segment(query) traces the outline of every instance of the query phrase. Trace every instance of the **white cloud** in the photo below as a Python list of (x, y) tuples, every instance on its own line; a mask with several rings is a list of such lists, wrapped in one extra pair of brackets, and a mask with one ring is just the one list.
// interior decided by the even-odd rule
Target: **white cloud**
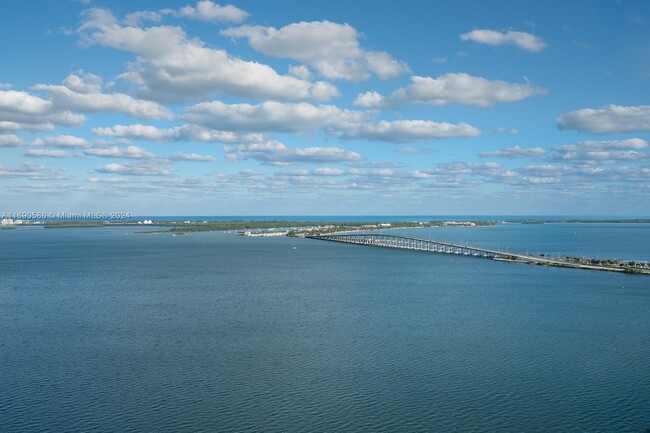
[(377, 123), (372, 123), (365, 112), (349, 110), (343, 110), (331, 105), (321, 105), (317, 106), (307, 103), (283, 103), (268, 101), (257, 105), (245, 104), (225, 104), (219, 101), (198, 104), (188, 108), (183, 118), (188, 121), (205, 127), (238, 131), (294, 133), (323, 130), (328, 134), (345, 138), (361, 138), (394, 142), (430, 141), (441, 138), (464, 137), (473, 137), (481, 134), (480, 130), (466, 123), (454, 124), (421, 120), (382, 121)]
[(392, 101), (384, 96), (375, 91), (369, 91), (367, 92), (358, 94), (354, 101), (353, 100), (354, 105), (367, 108), (375, 109), (386, 108), (390, 107), (394, 105)]
[(109, 158), (145, 159), (151, 159), (156, 158), (156, 155), (143, 148), (136, 146), (132, 146), (122, 147), (115, 146), (108, 148), (93, 148), (84, 150), (84, 154), (94, 156)]
[(381, 121), (377, 123), (365, 123), (341, 133), (343, 138), (363, 138), (371, 140), (377, 140), (398, 143), (402, 143), (428, 141), (445, 138), (470, 137), (476, 137), (482, 135), (479, 129), (465, 123), (456, 124), (452, 124), (444, 122), (436, 122), (424, 120), (399, 120), (397, 121)]
[(294, 132), (313, 131), (325, 128), (344, 128), (361, 123), (365, 118), (365, 114), (357, 111), (342, 110), (332, 105), (320, 105), (316, 106), (308, 103), (284, 103), (269, 101), (257, 105), (245, 104), (225, 104), (219, 101), (212, 101), (198, 104), (187, 109), (187, 113), (182, 117), (186, 120), (207, 127), (222, 130), (267, 132)]
[(90, 177), (86, 179), (88, 182), (95, 183), (110, 183), (108, 184), (117, 183), (125, 183), (129, 181), (127, 178), (115, 177), (106, 177), (102, 178), (94, 177)]
[(434, 169), (422, 170), (424, 172), (433, 175), (443, 175), (445, 176), (450, 175), (473, 174), (480, 174), (491, 173), (502, 168), (501, 164), (494, 162), (475, 163), (473, 162), (469, 163), (463, 162), (453, 162), (449, 163), (442, 163), (437, 165)]
[(126, 163), (122, 164), (116, 163), (111, 163), (100, 167), (94, 170), (99, 173), (116, 174), (139, 176), (166, 176), (171, 174), (170, 170), (165, 166), (157, 164), (134, 164)]
[(324, 82), (311, 82), (286, 75), (280, 75), (268, 65), (248, 61), (229, 55), (226, 51), (210, 48), (197, 38), (189, 39), (179, 26), (157, 26), (146, 28), (120, 25), (110, 11), (103, 9), (92, 9), (85, 12), (84, 21), (78, 30), (86, 44), (94, 43), (137, 54), (137, 60), (128, 72), (120, 76), (140, 86), (141, 94), (146, 98), (157, 100), (189, 100), (206, 97), (217, 92), (224, 92), (243, 97), (295, 100), (325, 100), (340, 94), (334, 85)]
[(288, 70), (289, 74), (297, 78), (304, 79), (302, 80), (307, 80), (311, 79), (311, 72), (307, 66), (303, 65), (296, 66), (292, 65), (291, 64), (288, 68)]
[(68, 153), (66, 151), (62, 150), (38, 149), (31, 150), (25, 151), (23, 155), (27, 157), (37, 158), (42, 157), (60, 158), (67, 157)]
[(196, 7), (186, 6), (181, 9), (178, 14), (184, 17), (203, 21), (216, 23), (227, 22), (240, 22), (250, 15), (249, 13), (232, 5), (221, 6), (209, 0), (202, 0), (197, 2)]
[(253, 159), (269, 165), (286, 165), (298, 163), (329, 163), (336, 162), (357, 161), (363, 159), (360, 154), (335, 147), (320, 147), (290, 148), (282, 143), (275, 141), (268, 141), (264, 143), (245, 144), (237, 145), (228, 145), (224, 146), (224, 150), (228, 159), (232, 161), (237, 161), (243, 159)]
[(52, 170), (51, 168), (43, 165), (29, 164), (25, 163), (18, 166), (9, 166), (0, 164), (0, 177), (9, 178), (26, 178), (34, 180), (59, 180), (64, 178), (60, 172)]
[(191, 153), (175, 152), (168, 158), (172, 161), (188, 161), (205, 162), (209, 162), (217, 160), (213, 155), (206, 155)]
[(356, 169), (342, 170), (344, 169), (324, 167), (322, 168), (318, 168), (311, 170), (306, 169), (302, 169), (288, 170), (274, 173), (277, 176), (304, 177), (311, 176), (336, 177), (358, 175), (362, 173), (360, 170)]
[(151, 125), (133, 124), (135, 125), (117, 125), (110, 127), (93, 128), (92, 131), (94, 134), (114, 137), (130, 138), (131, 139), (153, 141), (171, 141), (179, 135), (179, 128), (162, 129)]
[(432, 151), (433, 150), (427, 148), (423, 148), (405, 147), (407, 148), (398, 149), (397, 151), (401, 153), (408, 154), (416, 154), (431, 153)]
[(443, 105), (457, 103), (485, 107), (497, 103), (517, 101), (536, 95), (547, 93), (544, 89), (538, 88), (529, 83), (521, 84), (514, 84), (499, 80), (491, 80), (462, 73), (448, 73), (436, 78), (416, 76), (411, 77), (412, 84), (404, 88), (400, 88), (393, 92), (392, 98), (412, 103)]
[(51, 123), (29, 124), (16, 122), (0, 121), (0, 133), (14, 132), (25, 131), (34, 131), (53, 130), (55, 126)]
[(28, 93), (23, 91), (7, 90), (0, 90), (0, 131), (15, 131), (28, 130), (32, 131), (53, 129), (55, 125), (72, 126), (78, 125), (85, 120), (84, 116), (71, 113), (71, 112), (56, 106), (50, 101)]
[(521, 132), (519, 130), (515, 129), (510, 129), (503, 127), (498, 127), (496, 130), (497, 133), (513, 135), (517, 135)]
[(628, 106), (610, 105), (606, 107), (598, 109), (593, 109), (587, 108), (574, 111), (559, 116), (556, 121), (559, 129), (566, 130), (576, 130), (580, 132), (598, 134), (606, 134), (632, 132), (646, 132), (650, 131), (650, 105), (634, 106)]
[(559, 184), (565, 181), (565, 177), (574, 171), (570, 166), (557, 166), (550, 164), (546, 164), (544, 165), (530, 165), (518, 168), (517, 171), (517, 178), (512, 180), (512, 183), (527, 185), (546, 185)]
[(576, 144), (559, 146), (552, 148), (557, 153), (551, 157), (551, 160), (560, 161), (569, 161), (578, 164), (585, 164), (589, 165), (598, 164), (611, 164), (622, 161), (639, 161), (648, 160), (650, 157), (649, 153), (642, 151), (648, 147), (647, 141), (638, 138), (631, 139), (604, 141), (584, 141)]
[(368, 79), (371, 72), (382, 79), (393, 78), (409, 70), (405, 63), (393, 59), (388, 53), (362, 50), (359, 43), (359, 33), (350, 24), (340, 24), (327, 21), (293, 23), (279, 29), (272, 27), (246, 25), (221, 31), (222, 35), (238, 38), (246, 38), (252, 48), (267, 55), (293, 59), (306, 63), (326, 78), (359, 81)]
[(25, 114), (41, 115), (46, 113), (51, 110), (52, 106), (51, 102), (40, 98), (23, 91), (5, 90), (7, 91), (0, 91), (0, 107), (5, 111), (11, 111), (16, 113)]
[(138, 11), (125, 16), (124, 23), (130, 26), (139, 26), (142, 22), (147, 21), (157, 22), (161, 21), (163, 13), (152, 11)]
[(59, 135), (57, 136), (50, 136), (34, 140), (33, 145), (38, 146), (48, 146), (64, 148), (84, 148), (89, 146), (90, 144), (87, 140), (82, 138), (70, 135)]
[(22, 145), (24, 141), (14, 134), (0, 134), (0, 148), (7, 147), (17, 147)]
[(517, 171), (524, 173), (531, 175), (544, 176), (569, 173), (572, 172), (572, 168), (568, 166), (558, 166), (550, 164), (544, 164), (540, 165), (530, 165), (518, 168)]
[(489, 157), (512, 158), (522, 158), (533, 157), (543, 155), (546, 151), (542, 148), (538, 147), (530, 148), (524, 148), (517, 146), (496, 151), (490, 151), (478, 153), (480, 157)]
[(97, 128), (91, 129), (94, 134), (140, 140), (164, 142), (191, 141), (233, 143), (258, 142), (263, 141), (263, 135), (255, 133), (240, 133), (202, 128), (195, 125), (183, 125), (179, 127), (169, 128), (160, 128), (150, 125), (135, 124), (133, 125), (116, 125), (111, 127)]
[(540, 38), (527, 32), (513, 31), (501, 32), (493, 30), (483, 29), (477, 29), (460, 35), (460, 39), (464, 41), (472, 41), (493, 46), (506, 44), (510, 45), (514, 45), (524, 50), (532, 52), (537, 52), (545, 48), (548, 45)]
[(118, 112), (141, 119), (171, 119), (173, 115), (169, 109), (155, 102), (136, 99), (128, 95), (119, 93), (106, 94), (101, 91), (101, 78), (97, 76), (82, 72), (72, 74), (65, 79), (62, 85), (52, 85), (40, 84), (33, 87), (38, 90), (46, 91), (54, 105), (59, 108), (87, 112)]

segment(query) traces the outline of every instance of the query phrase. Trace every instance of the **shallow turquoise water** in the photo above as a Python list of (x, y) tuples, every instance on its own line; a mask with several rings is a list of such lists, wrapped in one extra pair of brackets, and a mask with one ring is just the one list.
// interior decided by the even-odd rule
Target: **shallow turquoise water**
[[(643, 432), (650, 427), (650, 277), (528, 266), (471, 258), (355, 246), (303, 239), (237, 237), (221, 232), (172, 237), (168, 235), (132, 235), (124, 228), (42, 230), (29, 228), (0, 232), (0, 431), (470, 431), (481, 432), (618, 431)], [(601, 256), (650, 260), (648, 230), (645, 225), (555, 224), (539, 226), (508, 225), (483, 228), (439, 228), (412, 231), (418, 236), (489, 245), (506, 242), (511, 250), (553, 248), (564, 254), (599, 251)]]

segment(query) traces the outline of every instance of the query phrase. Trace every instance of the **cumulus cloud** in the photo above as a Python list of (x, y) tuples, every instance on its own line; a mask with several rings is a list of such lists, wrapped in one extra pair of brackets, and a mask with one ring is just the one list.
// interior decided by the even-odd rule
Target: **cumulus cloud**
[(161, 21), (162, 17), (165, 12), (172, 12), (170, 11), (157, 12), (153, 11), (138, 11), (125, 15), (124, 23), (130, 26), (138, 26), (142, 24), (142, 22), (147, 21), (157, 22)]
[(529, 83), (515, 84), (499, 80), (491, 80), (462, 73), (448, 73), (436, 78), (416, 76), (411, 77), (412, 84), (404, 88), (397, 89), (391, 96), (395, 99), (411, 103), (443, 105), (457, 103), (485, 107), (497, 103), (518, 101), (532, 96), (547, 93), (544, 89), (536, 87)]
[(4, 121), (0, 121), (0, 133), (7, 133), (25, 131), (34, 131), (53, 130), (55, 126), (51, 123), (45, 123), (31, 124), (15, 122)]
[(49, 167), (42, 165), (24, 163), (18, 166), (9, 166), (0, 164), (0, 178), (25, 178), (35, 180), (59, 180), (64, 178), (60, 172), (54, 170)]
[(502, 134), (517, 135), (521, 132), (519, 130), (515, 129), (510, 129), (503, 127), (498, 127), (496, 130), (496, 132)]
[(481, 157), (488, 157), (511, 158), (522, 158), (533, 157), (543, 155), (546, 151), (542, 148), (538, 147), (530, 148), (523, 148), (517, 145), (510, 148), (502, 149), (504, 150), (482, 152), (478, 154)]
[(465, 123), (456, 124), (452, 124), (444, 122), (436, 122), (424, 120), (400, 120), (396, 121), (381, 121), (377, 123), (373, 123), (361, 124), (342, 133), (342, 137), (350, 139), (355, 138), (362, 138), (397, 143), (417, 142), (428, 141), (445, 138), (473, 137), (480, 136), (481, 132), (479, 129)]
[(334, 177), (349, 176), (354, 175), (358, 175), (362, 173), (362, 171), (355, 169), (347, 169), (347, 170), (336, 168), (322, 167), (324, 168), (316, 168), (311, 170), (305, 169), (288, 170), (274, 173), (277, 176), (283, 176), (302, 177), (311, 176)]
[(369, 79), (371, 72), (382, 79), (393, 78), (409, 70), (405, 63), (395, 60), (386, 52), (364, 51), (359, 44), (359, 34), (356, 29), (348, 24), (340, 24), (327, 21), (293, 23), (281, 28), (248, 25), (222, 30), (220, 34), (236, 38), (246, 38), (252, 48), (267, 55), (288, 58), (303, 62), (315, 69), (318, 73), (327, 78), (359, 81)]
[(559, 116), (556, 120), (559, 129), (566, 130), (575, 130), (580, 132), (598, 134), (606, 134), (632, 132), (646, 132), (650, 131), (650, 106), (646, 105), (638, 106), (628, 106), (610, 105), (606, 107), (598, 109), (593, 109), (587, 108), (574, 111)]
[(647, 148), (648, 144), (645, 140), (637, 138), (632, 139), (603, 141), (584, 141), (576, 144), (559, 146), (552, 148), (556, 152), (551, 158), (551, 160), (558, 161), (569, 161), (578, 164), (585, 164), (589, 165), (600, 164), (611, 164), (622, 161), (637, 161), (648, 160), (650, 155), (642, 150)]
[(437, 164), (435, 168), (431, 169), (421, 170), (422, 173), (432, 176), (442, 176), (446, 177), (450, 176), (467, 175), (481, 175), (494, 177), (502, 168), (501, 164), (494, 162), (474, 163), (476, 162), (451, 162)]
[(55, 158), (60, 158), (67, 157), (68, 153), (66, 151), (62, 150), (38, 149), (30, 150), (23, 153), (24, 156), (34, 158), (46, 157)]
[[(643, 188), (650, 180), (650, 166), (634, 167), (625, 166), (613, 167), (594, 167), (589, 166), (580, 168), (580, 174), (589, 178), (594, 178), (600, 181), (630, 183), (636, 184), (636, 188)], [(635, 189), (633, 188), (625, 191), (627, 193)]]
[(354, 105), (366, 108), (377, 109), (386, 108), (390, 107), (394, 105), (392, 101), (379, 93), (375, 91), (369, 91), (367, 92), (358, 94), (354, 101), (353, 100)]
[(56, 106), (52, 101), (46, 100), (31, 94), (24, 91), (6, 90), (0, 90), (0, 131), (18, 131), (25, 130), (30, 131), (49, 130), (54, 129), (55, 125), (70, 126), (75, 126), (85, 121), (85, 117), (82, 115), (75, 114), (60, 106)]
[(82, 138), (70, 135), (59, 135), (57, 136), (48, 136), (43, 138), (39, 138), (33, 141), (33, 145), (38, 146), (48, 146), (64, 148), (84, 148), (89, 146), (90, 144), (87, 140)]
[(177, 15), (184, 17), (213, 23), (232, 22), (240, 22), (250, 15), (249, 13), (230, 4), (222, 6), (209, 0), (202, 0), (197, 2), (195, 7), (191, 6), (186, 6), (180, 9)]
[(143, 96), (148, 99), (169, 101), (190, 100), (204, 97), (220, 92), (251, 98), (264, 98), (294, 100), (326, 100), (339, 94), (337, 87), (325, 82), (313, 82), (286, 75), (280, 75), (270, 66), (237, 58), (222, 50), (210, 48), (197, 38), (189, 38), (179, 26), (155, 26), (144, 29), (139, 27), (121, 25), (112, 13), (105, 9), (92, 9), (85, 12), (83, 22), (78, 30), (85, 44), (98, 44), (136, 54), (138, 60), (131, 65), (131, 69), (120, 77), (138, 85)]
[(213, 155), (204, 155), (195, 153), (191, 153), (175, 152), (168, 158), (172, 161), (186, 161), (205, 162), (209, 162), (217, 160)]
[(527, 185), (541, 185), (558, 184), (564, 181), (566, 176), (574, 172), (574, 168), (567, 166), (558, 166), (550, 164), (544, 164), (542, 165), (530, 165), (518, 168), (517, 171), (518, 175), (516, 180), (512, 183)]
[(289, 74), (295, 77), (305, 80), (309, 80), (311, 77), (311, 72), (308, 67), (304, 65), (300, 65), (296, 66), (290, 65), (288, 69)]
[(99, 173), (116, 174), (136, 176), (166, 176), (171, 174), (171, 172), (165, 165), (155, 164), (136, 164), (126, 163), (122, 164), (116, 163), (110, 163), (112, 164), (107, 164), (94, 170)]
[(24, 141), (14, 134), (0, 134), (0, 148), (5, 147), (17, 147), (22, 145)]
[(105, 177), (101, 178), (97, 177), (90, 177), (86, 179), (86, 180), (91, 183), (110, 183), (108, 184), (117, 183), (124, 183), (130, 181), (126, 178), (118, 177)]
[(116, 93), (107, 94), (102, 92), (102, 79), (97, 75), (82, 72), (70, 74), (63, 82), (63, 85), (54, 85), (40, 84), (33, 87), (37, 90), (46, 91), (53, 104), (59, 108), (87, 112), (118, 112), (141, 119), (171, 119), (173, 115), (169, 109), (157, 103), (151, 101), (136, 99), (126, 94)]
[(150, 125), (135, 124), (133, 125), (115, 125), (111, 127), (97, 128), (91, 129), (94, 134), (107, 136), (141, 140), (163, 142), (193, 141), (210, 142), (235, 143), (258, 142), (263, 141), (263, 135), (254, 133), (241, 133), (209, 129), (204, 128), (194, 125), (183, 125), (179, 127), (167, 128), (160, 128)]
[(568, 166), (560, 166), (549, 164), (541, 164), (539, 165), (529, 165), (516, 169), (520, 172), (525, 173), (531, 175), (541, 176), (563, 174), (572, 172), (572, 168)]
[(228, 145), (224, 146), (224, 150), (228, 159), (232, 161), (236, 161), (244, 159), (253, 159), (269, 165), (286, 165), (300, 163), (329, 163), (336, 162), (357, 161), (363, 159), (360, 154), (335, 147), (318, 147), (290, 148), (278, 141), (268, 141), (263, 143), (259, 143), (235, 145)]
[(153, 159), (157, 156), (143, 148), (136, 146), (132, 146), (122, 147), (114, 146), (107, 148), (93, 148), (84, 150), (84, 154), (91, 156), (110, 158), (143, 159)]
[(399, 148), (398, 152), (406, 154), (416, 154), (431, 153), (433, 149), (423, 148), (408, 147), (400, 149)]
[(332, 105), (320, 105), (316, 106), (308, 103), (284, 103), (268, 101), (255, 105), (243, 103), (239, 104), (228, 104), (218, 101), (199, 103), (189, 108), (183, 118), (188, 121), (202, 126), (220, 130), (267, 132), (289, 132), (289, 133), (318, 130), (324, 128), (344, 128), (361, 123), (365, 118), (365, 114), (361, 112), (341, 109)]
[(466, 123), (454, 124), (421, 120), (405, 120), (372, 122), (365, 112), (341, 109), (332, 105), (321, 105), (317, 106), (307, 103), (284, 103), (269, 101), (257, 105), (247, 104), (227, 104), (217, 101), (198, 104), (188, 108), (183, 118), (188, 121), (209, 128), (243, 131), (294, 133), (323, 130), (328, 134), (348, 139), (361, 138), (399, 143), (418, 141), (429, 141), (442, 138), (465, 137), (475, 137), (481, 134), (480, 130)]
[(527, 32), (513, 31), (502, 32), (486, 29), (476, 29), (460, 35), (460, 39), (464, 41), (473, 41), (478, 43), (490, 45), (494, 46), (499, 45), (514, 45), (524, 50), (532, 52), (537, 52), (545, 48), (548, 45), (540, 38)]

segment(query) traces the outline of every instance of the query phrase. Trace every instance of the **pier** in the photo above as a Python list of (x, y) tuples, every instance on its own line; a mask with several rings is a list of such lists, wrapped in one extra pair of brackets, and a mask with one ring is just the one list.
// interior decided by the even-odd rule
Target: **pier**
[[(618, 272), (630, 272), (630, 268), (618, 266), (609, 266), (578, 263), (562, 259), (556, 259), (549, 257), (541, 257), (518, 253), (496, 250), (415, 237), (384, 234), (353, 233), (355, 234), (328, 234), (305, 236), (306, 238), (359, 245), (408, 250), (432, 253), (447, 254), (529, 264), (595, 270)], [(636, 271), (632, 273), (650, 274), (646, 271)]]

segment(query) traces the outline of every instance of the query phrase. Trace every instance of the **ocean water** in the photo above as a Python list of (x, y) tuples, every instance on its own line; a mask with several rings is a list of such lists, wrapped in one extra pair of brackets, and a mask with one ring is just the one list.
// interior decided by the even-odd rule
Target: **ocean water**
[[(650, 425), (650, 277), (523, 265), (470, 258), (340, 244), (306, 239), (237, 237), (226, 233), (196, 233), (185, 236), (130, 234), (133, 228), (111, 227), (84, 229), (23, 228), (0, 232), (0, 432), (64, 431), (385, 432), (646, 432)], [(648, 226), (589, 224), (504, 225), (493, 227), (417, 229), (408, 234), (493, 247), (498, 243), (513, 250), (543, 250), (553, 253), (650, 260)]]

